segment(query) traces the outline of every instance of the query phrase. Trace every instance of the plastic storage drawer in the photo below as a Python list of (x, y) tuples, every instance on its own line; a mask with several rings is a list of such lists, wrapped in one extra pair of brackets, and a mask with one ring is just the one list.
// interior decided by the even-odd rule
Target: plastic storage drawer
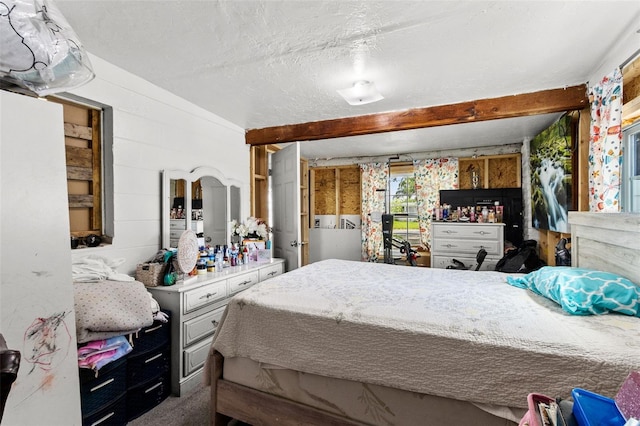
[[(154, 350), (164, 345), (168, 345), (170, 340), (170, 321), (166, 323), (155, 321), (151, 326), (144, 328), (134, 335), (133, 342), (133, 350), (130, 352), (129, 357), (135, 356), (139, 354)], [(169, 315), (168, 311), (162, 311)]]
[(156, 350), (138, 355), (134, 357), (129, 357), (127, 364), (127, 376), (129, 387), (136, 386), (140, 383), (145, 382), (158, 376), (169, 372), (170, 360), (170, 347), (166, 345)]
[(80, 369), (81, 399), (81, 403), (82, 413), (87, 416), (93, 416), (93, 413), (101, 410), (126, 393), (127, 389), (127, 357), (123, 357), (106, 365), (99, 370), (97, 378), (95, 375), (95, 371), (87, 369)]
[(134, 387), (130, 388), (127, 394), (127, 413), (128, 421), (135, 419), (158, 405), (170, 395), (171, 387), (169, 376), (169, 372), (152, 380)]
[(100, 410), (83, 418), (82, 422), (83, 426), (119, 426), (127, 424), (127, 406), (126, 395), (123, 394), (122, 396), (112, 403)]

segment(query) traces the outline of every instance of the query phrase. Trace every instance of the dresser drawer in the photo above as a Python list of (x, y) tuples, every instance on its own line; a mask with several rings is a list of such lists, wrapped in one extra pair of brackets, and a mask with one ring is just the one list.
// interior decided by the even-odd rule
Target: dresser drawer
[(438, 224), (433, 228), (434, 238), (443, 238), (448, 239), (452, 238), (459, 239), (472, 239), (497, 240), (502, 236), (501, 229), (497, 226), (492, 226), (476, 225), (472, 224), (468, 225), (450, 224)]
[(228, 279), (229, 290), (229, 294), (231, 295), (246, 289), (259, 282), (259, 275), (258, 271), (254, 271), (235, 277)]
[(467, 268), (475, 268), (476, 263), (476, 259), (472, 257), (450, 256), (432, 256), (432, 268), (441, 268), (443, 269), (448, 267), (446, 266), (454, 265), (452, 258), (458, 260), (464, 264)]
[(462, 256), (465, 254), (470, 254), (475, 256), (480, 249), (485, 249), (488, 255), (501, 255), (501, 242), (496, 240), (473, 240), (451, 239), (436, 239), (433, 241), (432, 252), (459, 254)]
[(186, 220), (184, 219), (171, 219), (170, 222), (170, 230), (185, 230), (186, 228)]
[(191, 320), (187, 321), (183, 324), (183, 332), (184, 340), (183, 344), (185, 347), (205, 337), (214, 333), (221, 319), (225, 309), (225, 305), (213, 311), (209, 312)]
[(283, 268), (281, 263), (262, 268), (259, 272), (260, 276), (260, 281), (264, 281), (265, 280), (276, 276), (282, 274)]
[(201, 368), (204, 364), (207, 356), (208, 356), (212, 340), (212, 338), (208, 338), (204, 340), (185, 350), (184, 351), (184, 376), (187, 376)]
[(183, 230), (176, 230), (172, 229), (171, 231), (170, 229), (170, 238), (173, 239), (179, 239), (181, 236), (185, 231)]
[[(465, 267), (473, 270), (476, 268), (477, 262), (475, 257), (446, 256), (432, 256), (431, 268), (439, 268), (443, 269), (450, 265), (454, 265), (452, 258), (464, 263)], [(479, 270), (484, 271), (494, 271), (498, 259), (492, 258), (485, 258)]]
[(189, 291), (184, 293), (184, 313), (188, 313), (207, 305), (215, 303), (224, 299), (227, 297), (227, 282), (225, 280)]

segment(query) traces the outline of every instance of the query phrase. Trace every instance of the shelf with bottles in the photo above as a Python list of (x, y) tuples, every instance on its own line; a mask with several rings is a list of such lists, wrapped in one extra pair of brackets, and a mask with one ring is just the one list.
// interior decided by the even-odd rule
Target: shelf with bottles
[(493, 204), (478, 204), (474, 206), (458, 206), (454, 207), (448, 204), (445, 204), (435, 207), (432, 216), (432, 221), (479, 223), (503, 223), (504, 207), (496, 202)]

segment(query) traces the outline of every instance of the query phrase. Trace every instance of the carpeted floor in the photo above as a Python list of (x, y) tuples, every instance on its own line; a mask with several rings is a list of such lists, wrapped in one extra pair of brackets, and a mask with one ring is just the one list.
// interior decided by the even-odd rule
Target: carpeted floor
[[(209, 404), (210, 396), (210, 388), (203, 385), (200, 385), (191, 392), (181, 397), (170, 396), (157, 406), (148, 412), (128, 423), (128, 426), (207, 426), (210, 422)], [(227, 426), (252, 426), (250, 424), (235, 420), (231, 420)]]
[(148, 412), (128, 423), (131, 426), (204, 426), (208, 425), (210, 420), (209, 409), (209, 401), (210, 395), (208, 387), (201, 385), (189, 393), (181, 397), (170, 396), (157, 406)]

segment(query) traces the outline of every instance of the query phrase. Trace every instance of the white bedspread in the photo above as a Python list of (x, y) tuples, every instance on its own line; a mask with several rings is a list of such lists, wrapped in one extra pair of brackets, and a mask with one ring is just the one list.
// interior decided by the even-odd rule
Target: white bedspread
[(336, 260), (328, 260), (309, 265), (263, 282), (235, 296), (229, 304), (221, 325), (217, 330), (212, 347), (227, 357), (240, 356), (304, 372), (361, 381), (462, 400), (525, 408), (527, 393), (539, 392), (554, 396), (568, 397), (575, 386), (613, 397), (630, 370), (640, 369), (640, 318), (615, 314), (585, 317), (571, 316), (553, 302), (505, 283), (506, 274), (410, 267)]

